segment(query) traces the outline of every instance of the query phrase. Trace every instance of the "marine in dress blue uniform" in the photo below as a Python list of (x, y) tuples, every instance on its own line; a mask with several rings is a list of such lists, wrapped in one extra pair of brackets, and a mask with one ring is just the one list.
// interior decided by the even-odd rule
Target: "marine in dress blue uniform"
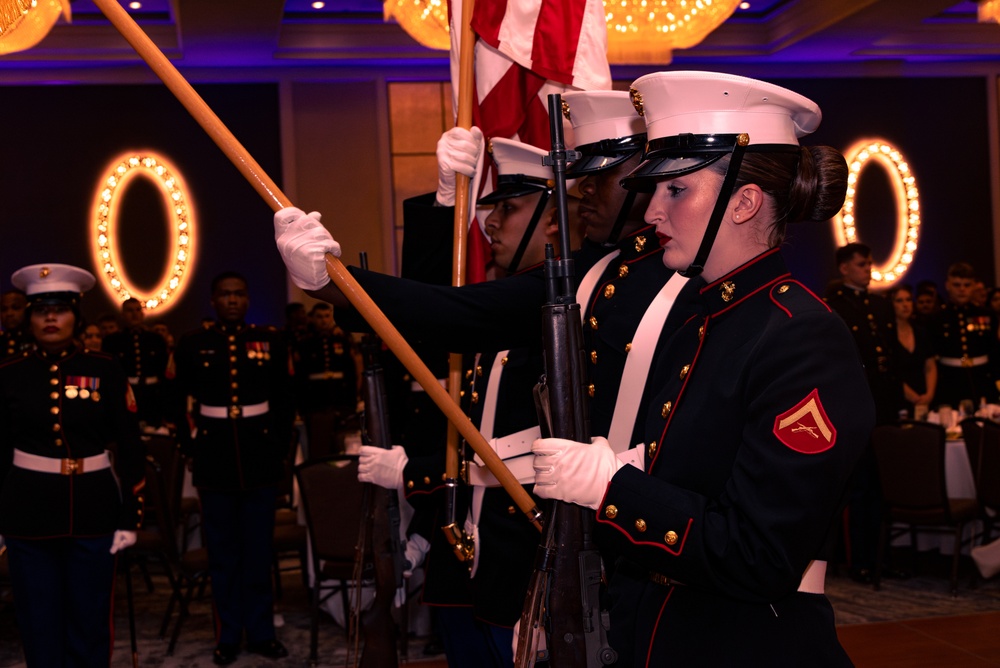
[(25, 318), (25, 311), (27, 304), (26, 296), (22, 290), (12, 289), (3, 292), (0, 296), (0, 360), (20, 353), (33, 347), (33, 342), (30, 335)]
[(125, 370), (137, 401), (140, 421), (152, 428), (159, 427), (163, 420), (165, 395), (164, 390), (168, 352), (166, 342), (163, 337), (143, 327), (144, 314), (142, 304), (134, 298), (123, 301), (122, 310), (125, 328), (102, 339), (101, 349), (117, 358)]
[(61, 328), (44, 314), (50, 309), (71, 312), (78, 326), (80, 293), (95, 284), (91, 273), (62, 264), (28, 266), (14, 274), (12, 282), (28, 291), (28, 316), (39, 320), (40, 347), (6, 360), (0, 367), (0, 530), (7, 542), (19, 630), (28, 666), (108, 666), (111, 655), (113, 620), (111, 614), (116, 556), (110, 551), (118, 536), (137, 531), (142, 521), (145, 453), (140, 437), (135, 401), (123, 371), (111, 356), (77, 348), (70, 324), (65, 340), (56, 341)]
[[(649, 140), (644, 162), (624, 181), (626, 187), (655, 192), (645, 218), (656, 225), (668, 262), (691, 278), (678, 295), (658, 344), (650, 386), (656, 392), (644, 407), (643, 459), (632, 465), (620, 465), (610, 444), (541, 439), (535, 443), (536, 495), (584, 504), (597, 510), (598, 540), (620, 560), (610, 584), (612, 645), (619, 653), (619, 665), (850, 665), (836, 637), (831, 606), (821, 593), (830, 528), (840, 511), (846, 482), (868, 438), (875, 416), (860, 360), (844, 323), (788, 273), (778, 249), (787, 220), (822, 220), (839, 210), (846, 189), (847, 165), (833, 149), (802, 149), (797, 139), (817, 127), (820, 112), (813, 103), (778, 86), (730, 75), (698, 72), (648, 74), (632, 84), (632, 98), (645, 115)], [(816, 169), (811, 191), (825, 196), (796, 198), (787, 186), (798, 174), (801, 161), (810, 161)]]
[(244, 633), (249, 651), (278, 659), (288, 653), (274, 635), (271, 571), (276, 489), (291, 448), (293, 411), (288, 370), (288, 355), (282, 334), (273, 328), (248, 325), (244, 320), (249, 303), (246, 279), (230, 271), (213, 279), (212, 302), (219, 320), (181, 337), (174, 353), (177, 424), (187, 424), (184, 414), (188, 396), (194, 399), (193, 418), (197, 433), (193, 440), (182, 445), (193, 461), (193, 483), (198, 489), (201, 502), (204, 534), (209, 556), (213, 599), (218, 617), (217, 644), (213, 659), (218, 665), (236, 661)]
[(989, 403), (995, 403), (997, 396), (994, 372), (997, 360), (996, 316), (989, 309), (971, 304), (972, 268), (963, 262), (949, 267), (946, 285), (950, 299), (928, 322), (938, 360), (938, 382), (934, 400), (934, 406), (948, 405), (957, 410), (962, 400), (969, 400), (977, 407), (982, 397)]

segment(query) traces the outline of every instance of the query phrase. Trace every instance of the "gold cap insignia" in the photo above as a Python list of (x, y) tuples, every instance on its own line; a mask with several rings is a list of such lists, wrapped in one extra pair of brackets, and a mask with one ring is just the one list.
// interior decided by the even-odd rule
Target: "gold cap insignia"
[(740, 146), (747, 146), (750, 140), (748, 133), (740, 133), (737, 138), (737, 144)]
[(42, 278), (46, 278), (51, 272), (50, 268), (48, 267), (42, 267), (39, 273), (39, 277)]
[(490, 139), (487, 143), (487, 152), (491, 155), (493, 154), (494, 150), (492, 139)]
[(562, 111), (563, 115), (567, 121), (571, 121), (571, 113), (569, 104), (564, 99), (562, 102)]
[(630, 100), (640, 117), (644, 116), (643, 102), (641, 93), (634, 88), (630, 88), (629, 92)]

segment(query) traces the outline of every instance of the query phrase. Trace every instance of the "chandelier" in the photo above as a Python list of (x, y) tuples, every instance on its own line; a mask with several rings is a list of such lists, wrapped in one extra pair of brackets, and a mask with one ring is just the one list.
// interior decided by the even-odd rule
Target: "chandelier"
[(68, 0), (0, 0), (0, 55), (29, 49), (42, 40), (61, 16), (65, 15), (67, 22), (72, 17)]
[(450, 50), (450, 41), (447, 0), (385, 0), (383, 8), (385, 21), (394, 18), (405, 31), (420, 44), (431, 49)]
[(981, 23), (993, 22), (1000, 23), (1000, 0), (982, 0), (978, 2), (977, 21)]
[[(615, 64), (669, 64), (672, 50), (694, 47), (735, 12), (740, 0), (603, 0), (608, 33), (608, 61)], [(418, 42), (428, 48), (446, 50), (450, 48), (447, 0), (386, 0), (384, 4), (384, 19), (394, 18), (406, 32)]]
[(608, 30), (608, 59), (611, 64), (669, 64), (673, 50), (694, 47), (733, 14), (741, 0), (604, 0)]

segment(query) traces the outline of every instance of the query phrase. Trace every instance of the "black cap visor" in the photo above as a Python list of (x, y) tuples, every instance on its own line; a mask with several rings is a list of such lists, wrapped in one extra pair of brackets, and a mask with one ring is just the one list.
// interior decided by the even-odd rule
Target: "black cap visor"
[(28, 296), (27, 310), (36, 307), (54, 305), (63, 305), (71, 308), (75, 308), (79, 305), (80, 299), (80, 293), (69, 291), (61, 291), (57, 292), (52, 292), (38, 293)]
[(698, 171), (730, 154), (737, 144), (740, 134), (711, 134), (705, 135), (683, 134), (655, 139), (647, 143), (645, 158), (641, 164), (622, 180), (621, 184), (625, 189), (641, 192), (653, 192), (658, 181)]
[(605, 140), (579, 146), (575, 149), (582, 155), (567, 167), (566, 174), (569, 179), (606, 170), (627, 160), (637, 153), (643, 150), (645, 141), (645, 133), (622, 138)]
[(553, 187), (553, 183), (545, 179), (527, 176), (522, 174), (502, 175), (498, 177), (496, 189), (484, 197), (480, 198), (477, 202), (478, 205), (489, 205), (501, 201), (548, 190)]

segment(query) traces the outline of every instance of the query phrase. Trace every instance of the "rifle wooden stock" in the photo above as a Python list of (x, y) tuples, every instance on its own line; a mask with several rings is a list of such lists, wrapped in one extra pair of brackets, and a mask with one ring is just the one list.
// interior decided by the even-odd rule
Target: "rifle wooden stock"
[[(327, 270), (335, 284), (378, 334), (466, 440), (532, 523), (541, 531), (540, 513), (531, 497), (521, 487), (517, 480), (446, 392), (408, 344), (338, 259), (331, 255), (326, 255)], [(93, 0), (95, 4), (156, 74), (274, 211), (289, 207), (292, 203), (159, 49), (115, 0)]]
[[(543, 541), (538, 550), (535, 569), (521, 618), (516, 667), (529, 668), (537, 658), (547, 658), (552, 666), (563, 668), (588, 668), (612, 663), (617, 657), (607, 644), (597, 599), (601, 574), (600, 559), (592, 540), (594, 512), (576, 505), (553, 501)], [(583, 337), (580, 305), (576, 303), (572, 259), (555, 259), (552, 247), (547, 246), (545, 265), (547, 301), (542, 310), (545, 375), (536, 392), (542, 434), (584, 443), (590, 440)], [(566, 154), (562, 134), (561, 95), (549, 95), (549, 115), (552, 149), (546, 163), (552, 166), (555, 178), (562, 254), (565, 258), (570, 252), (565, 187)], [(539, 655), (535, 650), (543, 624), (548, 638), (546, 655)]]

